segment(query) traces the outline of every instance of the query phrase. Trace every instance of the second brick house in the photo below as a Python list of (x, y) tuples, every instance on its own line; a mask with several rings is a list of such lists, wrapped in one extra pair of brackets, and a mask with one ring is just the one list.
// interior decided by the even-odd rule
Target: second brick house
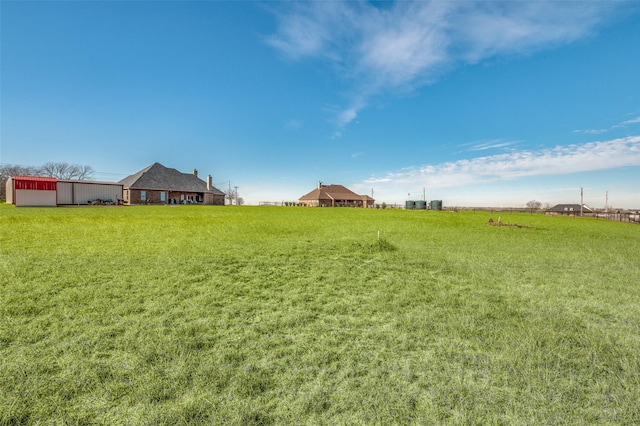
[(366, 195), (360, 195), (355, 193), (342, 185), (324, 185), (320, 182), (318, 182), (317, 188), (299, 198), (300, 205), (319, 207), (363, 207), (368, 208), (373, 207), (374, 199)]

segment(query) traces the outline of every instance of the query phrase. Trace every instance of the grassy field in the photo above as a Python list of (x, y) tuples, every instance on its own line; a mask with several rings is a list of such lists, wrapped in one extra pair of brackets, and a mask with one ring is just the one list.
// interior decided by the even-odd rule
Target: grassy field
[[(599, 220), (502, 213), (205, 206), (22, 209), (0, 204), (0, 424), (434, 424), (640, 424), (640, 226)], [(488, 219), (506, 222), (527, 226), (488, 226)]]

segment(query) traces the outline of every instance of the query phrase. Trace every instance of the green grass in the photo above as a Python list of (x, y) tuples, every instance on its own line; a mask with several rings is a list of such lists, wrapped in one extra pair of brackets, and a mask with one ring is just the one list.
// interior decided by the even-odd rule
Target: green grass
[[(640, 416), (640, 227), (623, 223), (522, 214), (344, 209), (188, 206), (36, 209), (0, 205), (0, 424), (435, 424), (639, 424)], [(517, 223), (528, 228), (487, 226), (487, 221), (500, 215), (503, 222)]]

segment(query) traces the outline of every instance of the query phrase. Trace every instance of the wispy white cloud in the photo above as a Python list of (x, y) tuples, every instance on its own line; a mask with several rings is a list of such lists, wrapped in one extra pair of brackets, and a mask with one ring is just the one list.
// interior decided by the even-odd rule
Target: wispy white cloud
[(355, 119), (361, 106), (357, 105), (354, 105), (350, 107), (341, 111), (338, 116), (337, 121), (341, 127), (346, 125)]
[[(292, 59), (298, 59), (309, 56), (316, 56), (323, 57), (333, 60), (340, 60), (339, 56), (329, 48), (335, 41), (336, 36), (333, 27), (343, 19), (337, 9), (338, 4), (310, 2), (306, 4), (289, 3), (290, 8), (278, 13), (279, 25), (277, 34), (265, 38), (266, 42), (279, 50)], [(338, 24), (338, 28), (343, 27)]]
[(613, 127), (602, 129), (594, 129), (578, 130), (574, 130), (573, 133), (577, 133), (592, 134), (592, 135), (605, 133), (613, 129), (615, 127), (611, 126)]
[(622, 124), (624, 125), (640, 123), (640, 117), (636, 117), (636, 118), (624, 121)]
[(343, 132), (347, 125), (356, 119), (360, 110), (364, 107), (365, 103), (362, 97), (357, 97), (352, 100), (350, 105), (346, 108), (339, 108), (335, 107), (326, 109), (331, 111), (336, 115), (334, 120), (338, 129), (340, 129), (333, 133), (333, 138), (338, 138), (342, 137)]
[(495, 140), (474, 143), (470, 146), (469, 150), (474, 151), (481, 151), (493, 149), (498, 149), (510, 147), (522, 142), (524, 142), (520, 140), (516, 141), (507, 141), (499, 139)]
[(598, 129), (574, 130), (573, 133), (596, 134), (600, 134), (608, 132), (616, 129), (623, 128), (635, 124), (640, 123), (640, 117), (635, 117), (637, 118), (627, 120), (613, 125), (608, 128)]
[(593, 2), (549, 2), (545, 1), (529, 2), (456, 2), (457, 8), (449, 15), (452, 19), (451, 38), (458, 56), (467, 62), (475, 62), (498, 55), (526, 53), (575, 41), (589, 34), (605, 16), (604, 12), (610, 8), (605, 4)]
[(360, 40), (356, 53), (355, 61), (359, 76), (364, 76), (367, 86), (373, 85), (373, 91), (410, 84), (424, 77), (449, 60), (447, 48), (450, 41), (447, 35), (447, 13), (450, 9), (449, 5), (443, 2), (398, 2), (394, 8), (388, 11), (380, 11), (376, 9), (376, 13), (369, 14), (370, 19), (360, 22), (356, 30), (359, 34)]
[(380, 176), (374, 176), (355, 186), (360, 188), (383, 187), (388, 189), (411, 187), (448, 188), (470, 185), (514, 180), (527, 177), (558, 175), (612, 169), (631, 166), (640, 166), (640, 135), (613, 140), (592, 142), (580, 145), (557, 146), (553, 148), (536, 151), (525, 150), (438, 164), (407, 168)]
[(278, 30), (264, 40), (291, 59), (314, 58), (330, 62), (344, 79), (354, 83), (353, 98), (347, 107), (338, 112), (337, 125), (342, 128), (352, 122), (371, 96), (390, 90), (410, 90), (415, 87), (432, 82), (443, 72), (459, 63), (473, 63), (501, 55), (524, 54), (572, 42), (589, 35), (605, 20), (609, 11), (619, 6), (614, 2), (484, 2), (401, 1), (383, 9), (364, 1), (317, 2), (287, 3), (277, 11)]

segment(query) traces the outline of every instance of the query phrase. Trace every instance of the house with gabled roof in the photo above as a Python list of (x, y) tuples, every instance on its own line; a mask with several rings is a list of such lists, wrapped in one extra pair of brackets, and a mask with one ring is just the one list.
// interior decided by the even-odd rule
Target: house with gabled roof
[(195, 168), (192, 173), (183, 173), (175, 169), (166, 167), (157, 162), (123, 179), (118, 183), (123, 185), (123, 196), (125, 204), (191, 204), (224, 205), (225, 193), (214, 187), (212, 183), (212, 177), (208, 174), (206, 182), (198, 177), (198, 172)]
[(329, 185), (324, 185), (319, 181), (317, 188), (299, 198), (299, 203), (304, 206), (325, 207), (373, 207), (375, 200), (367, 195), (359, 195), (350, 190), (342, 185), (333, 184)]
[(593, 213), (593, 209), (592, 209), (586, 205), (574, 204), (558, 204), (546, 210), (546, 214), (557, 215), (570, 215), (570, 216), (582, 214), (589, 214)]

